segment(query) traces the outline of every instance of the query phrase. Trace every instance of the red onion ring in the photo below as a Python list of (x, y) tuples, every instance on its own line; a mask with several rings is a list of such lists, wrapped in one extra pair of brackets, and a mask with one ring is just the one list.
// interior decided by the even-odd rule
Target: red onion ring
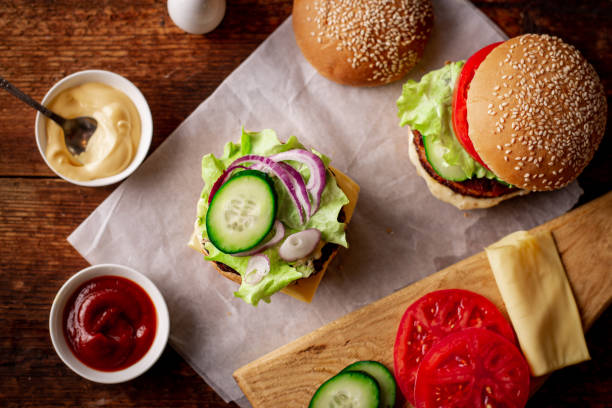
[[(208, 205), (218, 190), (232, 175), (233, 171), (239, 168), (246, 169), (248, 168), (274, 174), (281, 182), (289, 194), (300, 216), (300, 220), (303, 225), (319, 209), (322, 193), (326, 184), (326, 168), (320, 157), (309, 151), (302, 149), (294, 149), (268, 157), (257, 155), (246, 155), (234, 161), (214, 183), (208, 198)], [(288, 164), (281, 162), (290, 160), (302, 163), (308, 167), (310, 175), (307, 185), (299, 172)], [(249, 168), (240, 163), (253, 163)], [(313, 203), (310, 202), (311, 195)]]
[(305, 222), (305, 216), (306, 211), (302, 206), (295, 190), (293, 178), (282, 165), (267, 157), (256, 155), (247, 155), (235, 160), (216, 181), (211, 190), (208, 203), (210, 204), (214, 195), (223, 184), (230, 178), (233, 171), (238, 168), (245, 168), (240, 164), (249, 162), (257, 164), (256, 168), (267, 173), (271, 173), (278, 178), (289, 193), (290, 196), (299, 213), (301, 222), (303, 225)]
[(284, 163), (280, 163), (283, 168), (290, 174), (294, 181), (294, 187), (297, 189), (298, 199), (300, 203), (304, 209), (306, 214), (306, 219), (308, 220), (312, 214), (312, 210), (310, 200), (305, 183), (301, 175), (298, 171), (288, 164)]
[(288, 151), (279, 153), (270, 157), (273, 161), (283, 161), (290, 160), (299, 162), (305, 164), (308, 168), (310, 173), (310, 177), (306, 186), (307, 191), (311, 193), (313, 201), (313, 205), (310, 209), (309, 214), (311, 216), (319, 209), (321, 196), (326, 184), (326, 171), (324, 163), (319, 156), (309, 151), (302, 149), (294, 149)]
[(231, 176), (234, 170), (241, 168), (245, 170), (249, 168), (241, 165), (235, 166), (231, 165), (228, 169), (226, 169), (218, 179), (214, 183), (208, 198), (208, 204), (210, 205), (213, 197), (218, 190)]

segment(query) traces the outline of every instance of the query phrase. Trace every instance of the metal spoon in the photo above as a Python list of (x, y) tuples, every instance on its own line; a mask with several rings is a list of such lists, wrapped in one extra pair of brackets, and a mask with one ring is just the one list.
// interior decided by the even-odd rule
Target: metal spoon
[(87, 144), (97, 127), (97, 122), (95, 118), (85, 116), (72, 119), (67, 119), (53, 112), (44, 106), (34, 100), (0, 76), (0, 88), (3, 88), (24, 102), (30, 105), (55, 122), (63, 129), (66, 147), (72, 155), (77, 156), (85, 151)]

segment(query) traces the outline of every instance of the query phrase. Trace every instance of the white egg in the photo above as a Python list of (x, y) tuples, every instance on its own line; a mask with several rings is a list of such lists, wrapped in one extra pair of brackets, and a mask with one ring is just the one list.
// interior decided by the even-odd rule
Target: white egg
[(188, 33), (197, 34), (205, 34), (215, 29), (224, 17), (226, 6), (226, 0), (168, 0), (167, 6), (170, 17), (177, 26)]

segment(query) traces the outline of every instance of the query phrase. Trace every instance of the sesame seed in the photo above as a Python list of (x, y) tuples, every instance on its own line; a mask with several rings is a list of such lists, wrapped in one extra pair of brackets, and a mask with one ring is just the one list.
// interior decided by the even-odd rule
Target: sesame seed
[[(322, 37), (336, 43), (336, 50), (346, 52), (348, 57), (347, 62), (352, 68), (356, 69), (363, 65), (371, 68), (371, 75), (367, 80), (379, 80), (384, 83), (390, 81), (416, 64), (421, 55), (410, 44), (424, 42), (429, 33), (429, 22), (433, 16), (433, 11), (429, 2), (410, 0), (399, 2), (382, 1), (368, 2), (359, 2), (355, 0), (340, 0), (336, 1), (314, 2), (312, 17)], [(423, 45), (418, 43), (417, 49)]]
[[(529, 180), (530, 186), (536, 189), (550, 189), (564, 186), (583, 169), (591, 159), (605, 131), (606, 97), (603, 87), (594, 69), (574, 48), (556, 37), (527, 34), (508, 41), (505, 58), (499, 65), (499, 82), (490, 85), (490, 94), (486, 94), (489, 116), (499, 113), (499, 117), (492, 118), (489, 123), (493, 124), (497, 140), (488, 143), (504, 153), (504, 161), (515, 163), (512, 167), (516, 170), (523, 169), (521, 180)], [(559, 178), (561, 174), (572, 174), (564, 179)], [(545, 174), (551, 174), (552, 180), (546, 179)], [(505, 126), (507, 119), (509, 126)]]

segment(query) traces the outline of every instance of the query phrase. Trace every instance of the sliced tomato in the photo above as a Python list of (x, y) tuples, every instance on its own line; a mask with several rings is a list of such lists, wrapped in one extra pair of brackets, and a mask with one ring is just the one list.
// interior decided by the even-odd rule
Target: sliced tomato
[(458, 140), (467, 152), (477, 161), (486, 168), (488, 168), (477, 153), (468, 135), (467, 110), (466, 102), (468, 89), (476, 70), (491, 51), (504, 42), (499, 42), (488, 45), (471, 56), (466, 62), (460, 73), (454, 90), (453, 99), (452, 121), (454, 132)]
[(417, 374), (415, 393), (416, 408), (462, 408), (466, 407), (481, 408), (515, 408), (524, 407), (528, 399), (530, 375), (529, 368), (519, 349), (505, 338), (491, 331), (480, 328), (470, 328), (452, 334), (439, 341), (424, 357)]
[(501, 335), (516, 344), (516, 339), (511, 325), (492, 302), (480, 295), (469, 291), (457, 289), (449, 289), (431, 292), (417, 300), (407, 308), (401, 320), (395, 342), (394, 349), (394, 372), (399, 387), (406, 399), (414, 405), (414, 389), (417, 370), (424, 356), (434, 344), (451, 333), (473, 327), (488, 329)]

